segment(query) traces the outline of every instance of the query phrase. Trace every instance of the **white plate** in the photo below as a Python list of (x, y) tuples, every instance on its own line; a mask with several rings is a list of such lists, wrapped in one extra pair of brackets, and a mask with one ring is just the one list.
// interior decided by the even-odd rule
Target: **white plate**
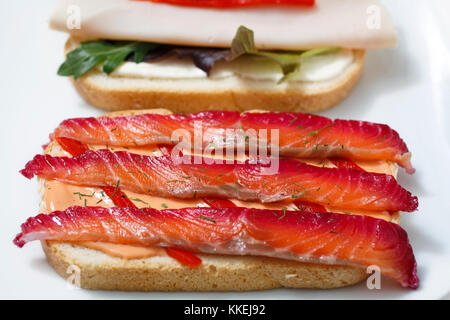
[(86, 298), (191, 299), (200, 298), (311, 299), (334, 298), (338, 299), (385, 298), (389, 299), (442, 298), (450, 294), (450, 59), (450, 6), (448, 1), (415, 0), (413, 6), (409, 0), (384, 1), (398, 24), (400, 40), (398, 49), (369, 52), (365, 70), (361, 80), (348, 99), (324, 114), (328, 116), (357, 119), (386, 123), (396, 129), (406, 141), (413, 154), (413, 162), (418, 172), (410, 177), (400, 170), (399, 182), (419, 198), (419, 212), (404, 214), (402, 224), (408, 232), (416, 255), (421, 283), (418, 290), (403, 289), (392, 281), (382, 278), (382, 290), (368, 290), (364, 284), (342, 289), (322, 291), (285, 289), (243, 293), (137, 293), (93, 291), (71, 288), (49, 267), (38, 242), (19, 249), (14, 246), (12, 240), (24, 219), (37, 213), (38, 199), (35, 180), (29, 181), (18, 173), (25, 163), (42, 150), (38, 147), (48, 141), (48, 134), (62, 120), (69, 117), (99, 115), (101, 112), (87, 105), (76, 93), (67, 79), (56, 77), (56, 71), (63, 58), (65, 35), (48, 30), (47, 19), (55, 1), (1, 1), (0, 6), (0, 49), (1, 131), (2, 146), (1, 171), (2, 219), (0, 237), (1, 266), (0, 273), (0, 298)]

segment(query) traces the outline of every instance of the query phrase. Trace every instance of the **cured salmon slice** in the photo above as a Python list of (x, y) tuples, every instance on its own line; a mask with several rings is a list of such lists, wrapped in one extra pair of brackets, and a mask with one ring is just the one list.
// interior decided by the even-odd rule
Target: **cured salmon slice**
[(89, 151), (76, 157), (55, 157), (47, 155), (37, 155), (32, 161), (28, 162), (21, 172), (26, 178), (31, 178), (35, 175), (48, 180), (56, 180), (77, 185), (114, 187), (139, 193), (159, 196), (181, 198), (212, 197), (250, 201), (259, 201), (265, 203), (284, 201), (292, 202), (298, 200), (345, 209), (359, 209), (379, 211), (413, 211), (417, 209), (418, 199), (398, 184), (394, 177), (384, 174), (371, 173), (347, 168), (326, 168), (309, 165), (292, 159), (271, 159), (279, 164), (276, 174), (268, 175), (263, 171), (273, 164), (253, 163), (248, 160), (242, 163), (235, 161), (231, 163), (214, 163), (214, 159), (184, 156), (183, 160), (189, 163), (176, 163), (171, 156), (152, 157), (134, 154), (122, 151), (114, 152), (107, 150)]
[[(243, 113), (227, 111), (207, 111), (188, 115), (174, 114), (167, 115), (151, 114), (136, 115), (119, 117), (79, 118), (65, 120), (55, 130), (50, 138), (66, 137), (90, 144), (128, 147), (158, 144), (177, 144), (181, 136), (190, 138), (189, 142), (194, 146), (195, 126), (201, 126), (200, 147), (213, 149), (233, 146), (237, 148), (241, 144), (247, 147), (250, 138), (257, 140), (260, 145), (279, 146), (279, 156), (306, 158), (324, 158), (337, 157), (355, 160), (383, 160), (395, 162), (411, 174), (415, 171), (411, 164), (411, 154), (406, 145), (397, 132), (386, 125), (361, 121), (332, 119), (320, 116), (300, 113)], [(272, 130), (279, 130), (276, 139)]]
[(71, 207), (64, 211), (57, 211), (47, 215), (43, 214), (28, 219), (21, 227), (22, 232), (15, 237), (14, 242), (20, 248), (30, 241), (39, 240), (74, 241), (98, 241), (122, 244), (153, 246), (169, 246), (196, 252), (215, 254), (264, 256), (314, 263), (319, 263), (365, 267), (374, 265), (379, 267), (382, 273), (397, 280), (401, 285), (417, 289), (419, 281), (416, 272), (416, 261), (406, 233), (400, 226), (386, 221), (365, 216), (356, 216), (332, 213), (304, 213), (296, 211), (277, 211), (265, 209), (235, 208), (192, 208), (159, 210), (147, 208), (143, 209), (133, 208)]

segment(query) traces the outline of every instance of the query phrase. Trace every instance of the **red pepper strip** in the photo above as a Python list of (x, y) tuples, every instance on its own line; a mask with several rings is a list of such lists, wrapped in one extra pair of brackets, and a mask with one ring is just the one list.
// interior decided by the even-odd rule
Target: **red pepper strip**
[(327, 212), (326, 208), (324, 206), (317, 204), (310, 203), (305, 201), (298, 200), (293, 203), (298, 207), (298, 209), (302, 212), (323, 212)]
[(195, 267), (199, 266), (202, 262), (202, 260), (192, 253), (191, 252), (176, 248), (170, 247), (166, 247), (168, 248), (165, 248), (167, 254), (171, 257), (176, 260), (180, 263), (187, 266), (191, 267)]
[(236, 7), (250, 6), (259, 5), (287, 5), (310, 6), (315, 6), (315, 0), (134, 0), (137, 1), (143, 1), (169, 4), (182, 6), (205, 7), (225, 8)]
[(348, 159), (338, 158), (330, 158), (329, 160), (338, 168), (346, 168), (359, 170), (364, 171), (366, 170), (363, 169), (359, 166), (353, 161)]
[[(119, 187), (111, 187), (105, 186), (101, 188), (109, 198), (113, 201), (116, 206), (121, 207), (136, 207), (134, 203), (122, 192)], [(65, 151), (69, 152), (72, 156), (76, 156), (84, 153), (90, 149), (84, 144), (76, 140), (68, 138), (59, 137), (55, 139), (58, 143)]]
[[(172, 248), (165, 248), (167, 254), (178, 261), (181, 264), (193, 267), (198, 266), (203, 261), (192, 253), (184, 250)], [(109, 198), (113, 201), (116, 206), (121, 207), (136, 207), (136, 205), (120, 190), (119, 186), (113, 187), (104, 186), (102, 189)], [(55, 139), (63, 149), (68, 152), (73, 156), (79, 155), (89, 150), (89, 148), (84, 144), (78, 141), (73, 139), (60, 137)]]
[(102, 189), (109, 198), (113, 201), (116, 206), (121, 207), (136, 207), (136, 206), (127, 196), (127, 195), (122, 192), (118, 186), (117, 188), (113, 187), (103, 186)]
[(55, 139), (62, 148), (73, 156), (77, 156), (82, 154), (89, 150), (89, 148), (84, 144), (76, 140), (68, 138), (60, 137), (58, 137)]

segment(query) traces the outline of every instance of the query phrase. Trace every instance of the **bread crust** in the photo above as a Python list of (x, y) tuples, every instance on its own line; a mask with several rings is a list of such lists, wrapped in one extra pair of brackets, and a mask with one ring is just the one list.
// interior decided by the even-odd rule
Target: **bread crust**
[[(49, 241), (41, 241), (42, 247), (49, 263), (61, 277), (68, 278), (71, 274), (69, 267), (74, 265), (80, 269), (80, 287), (88, 289), (134, 291), (239, 291), (262, 290), (278, 288), (304, 288), (325, 289), (336, 288), (353, 285), (364, 280), (368, 276), (364, 269), (357, 267), (307, 263), (264, 257), (198, 254), (203, 263), (197, 268), (186, 267), (169, 257), (153, 257), (142, 259), (127, 260), (110, 256), (100, 251), (87, 248), (75, 244)], [(152, 113), (167, 114), (172, 112), (165, 109), (135, 110), (121, 111), (110, 113), (104, 116), (119, 116)], [(54, 141), (44, 150), (45, 154), (57, 154), (59, 150), (58, 142)], [(44, 180), (40, 180), (40, 189), (43, 193)], [(41, 211), (45, 212), (45, 208), (41, 207)]]
[[(97, 70), (93, 70), (76, 80), (71, 77), (72, 82), (78, 92), (88, 103), (99, 108), (110, 111), (133, 109), (167, 108), (176, 113), (190, 113), (208, 110), (214, 110), (247, 111), (253, 109), (258, 109), (285, 112), (301, 112), (310, 113), (322, 111), (330, 108), (338, 103), (346, 97), (358, 81), (362, 72), (365, 59), (365, 50), (354, 50), (355, 60), (340, 76), (332, 80), (313, 83), (290, 83), (286, 85), (274, 85), (273, 81), (255, 80), (235, 77), (217, 80), (210, 79), (168, 80), (160, 80), (121, 78), (112, 78)], [(66, 53), (77, 41), (70, 37), (66, 44)]]
[(55, 243), (42, 241), (42, 246), (50, 264), (60, 276), (67, 279), (69, 267), (75, 265), (80, 269), (80, 287), (89, 289), (136, 291), (239, 291), (262, 290), (284, 287), (289, 288), (305, 288), (324, 289), (335, 288), (352, 285), (361, 281), (367, 277), (365, 269), (352, 267), (301, 263), (297, 262), (263, 257), (210, 255), (198, 254), (203, 263), (198, 267), (192, 268), (184, 266), (169, 257), (156, 257), (132, 260), (125, 260), (109, 256), (101, 252), (68, 243)]

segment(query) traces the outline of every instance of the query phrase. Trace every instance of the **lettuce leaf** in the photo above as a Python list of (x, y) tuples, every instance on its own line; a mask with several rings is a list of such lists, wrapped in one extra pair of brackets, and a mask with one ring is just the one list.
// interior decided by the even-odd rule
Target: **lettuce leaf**
[(231, 53), (231, 59), (235, 59), (245, 54), (260, 56), (271, 60), (278, 63), (283, 73), (283, 77), (277, 83), (281, 83), (294, 76), (300, 71), (301, 63), (301, 59), (317, 55), (332, 53), (338, 51), (340, 48), (323, 48), (304, 51), (261, 51), (256, 48), (254, 42), (254, 32), (244, 26), (240, 26), (232, 42)]
[(189, 56), (198, 68), (209, 74), (214, 65), (220, 60), (231, 61), (245, 55), (252, 55), (262, 57), (273, 61), (280, 66), (283, 76), (277, 83), (281, 83), (294, 76), (300, 71), (302, 58), (331, 53), (340, 49), (338, 48), (322, 48), (303, 51), (265, 51), (256, 49), (254, 41), (254, 32), (244, 26), (240, 26), (232, 42), (231, 49), (194, 47), (167, 45), (145, 42), (121, 41), (109, 41), (105, 40), (82, 42), (80, 47), (68, 53), (65, 61), (58, 70), (58, 75), (65, 76), (73, 76), (77, 79), (98, 65), (102, 65), (102, 70), (109, 75), (124, 61), (132, 61), (136, 63), (157, 61), (173, 55), (181, 59)]

